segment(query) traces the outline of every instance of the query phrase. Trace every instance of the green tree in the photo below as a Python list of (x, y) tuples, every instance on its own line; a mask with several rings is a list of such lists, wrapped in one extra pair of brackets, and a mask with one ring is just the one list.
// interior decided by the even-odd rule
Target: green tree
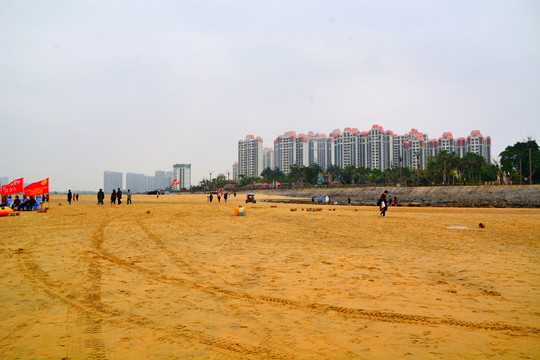
[(343, 169), (336, 165), (329, 165), (327, 169), (327, 174), (329, 177), (330, 182), (336, 181), (340, 181), (341, 178), (343, 174)]
[(500, 162), (502, 170), (507, 174), (513, 177), (514, 179), (519, 177), (521, 181), (524, 177), (531, 178), (531, 181), (536, 181), (540, 180), (538, 174), (536, 174), (536, 170), (540, 167), (540, 152), (539, 147), (536, 141), (529, 138), (526, 142), (518, 142), (511, 146), (507, 146), (505, 150), (500, 153)]
[(303, 186), (304, 177), (304, 173), (303, 168), (296, 164), (290, 166), (290, 171), (289, 175), (291, 180), (298, 186), (298, 185)]

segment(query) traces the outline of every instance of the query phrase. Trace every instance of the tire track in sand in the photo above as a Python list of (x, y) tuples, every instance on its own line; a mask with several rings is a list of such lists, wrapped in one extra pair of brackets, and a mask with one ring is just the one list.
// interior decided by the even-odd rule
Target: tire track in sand
[(146, 236), (150, 238), (160, 249), (172, 262), (176, 266), (183, 272), (187, 275), (193, 278), (203, 281), (207, 281), (213, 278), (219, 278), (225, 285), (231, 285), (226, 280), (217, 275), (210, 276), (208, 275), (203, 275), (198, 271), (192, 268), (189, 263), (184, 260), (173, 251), (167, 247), (165, 243), (145, 225), (143, 224), (141, 216), (135, 220), (138, 226), (142, 229)]
[[(101, 323), (106, 322), (122, 328), (127, 323), (148, 328), (153, 331), (168, 334), (167, 340), (176, 342), (187, 347), (193, 339), (198, 343), (219, 348), (238, 355), (253, 355), (279, 359), (293, 359), (292, 355), (278, 353), (262, 346), (251, 346), (208, 335), (201, 331), (190, 329), (180, 323), (171, 328), (163, 325), (146, 317), (122, 310), (116, 309), (101, 302), (95, 303), (98, 299), (79, 301), (63, 294), (62, 286), (55, 283), (46, 272), (42, 270), (30, 256), (25, 252), (23, 262), (27, 270), (24, 275), (37, 282), (39, 287), (50, 297), (76, 309), (82, 313), (84, 318), (90, 319), (85, 332), (89, 334), (101, 332)], [(95, 337), (89, 336), (84, 343), (91, 351), (88, 357), (96, 360), (101, 356), (105, 358), (104, 346), (101, 337)], [(98, 323), (96, 318), (101, 319)]]
[[(120, 317), (124, 320), (137, 325), (151, 328), (152, 330), (161, 332), (170, 335), (169, 340), (179, 341), (179, 337), (184, 338), (183, 345), (193, 340), (205, 345), (212, 346), (240, 355), (254, 355), (277, 359), (290, 359), (295, 358), (291, 355), (282, 353), (278, 353), (262, 346), (252, 346), (205, 334), (203, 331), (188, 329), (185, 325), (178, 324), (172, 329), (165, 327), (149, 318), (107, 306), (99, 301), (99, 305), (93, 308), (99, 312), (108, 315), (113, 322), (117, 323), (114, 319)], [(105, 237), (105, 229), (110, 223), (110, 222), (97, 229), (92, 236), (92, 250), (95, 260), (102, 258), (112, 262), (125, 268), (151, 278), (159, 283), (167, 283), (173, 285), (189, 286), (194, 288), (205, 289), (196, 282), (178, 278), (170, 277), (134, 264), (110, 253), (103, 248)], [(185, 273), (191, 276), (197, 277), (201, 277), (200, 273), (192, 269), (189, 265), (167, 248), (165, 244), (158, 237), (153, 234), (143, 225), (138, 222), (139, 226), (178, 267)], [(97, 261), (90, 261), (91, 264), (97, 264)]]
[[(267, 302), (300, 309), (325, 313), (332, 312), (347, 318), (359, 318), (371, 321), (425, 325), (443, 325), (473, 330), (510, 331), (516, 334), (540, 334), (540, 329), (535, 327), (517, 326), (501, 322), (475, 322), (455, 319), (449, 316), (442, 318), (420, 315), (416, 315), (383, 311), (341, 307), (333, 305), (313, 303), (308, 303), (282, 298), (267, 296), (253, 296), (246, 293), (237, 292), (227, 288), (215, 286), (204, 286), (195, 281), (171, 277), (137, 266), (133, 266), (116, 258), (112, 254), (108, 254), (108, 260), (115, 262), (120, 265), (151, 277), (156, 280), (178, 285), (192, 287), (213, 294), (220, 293), (236, 299), (244, 299), (257, 302)], [(138, 220), (139, 225), (148, 236), (177, 264), (181, 264), (180, 268), (188, 268), (190, 275), (195, 277), (200, 274), (189, 267), (187, 263), (170, 251), (162, 241)]]

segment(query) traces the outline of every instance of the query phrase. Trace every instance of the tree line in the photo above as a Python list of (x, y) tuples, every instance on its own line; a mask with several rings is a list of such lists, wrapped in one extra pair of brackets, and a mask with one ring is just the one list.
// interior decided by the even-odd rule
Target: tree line
[(500, 162), (488, 163), (483, 156), (468, 152), (463, 158), (454, 152), (440, 151), (437, 156), (427, 158), (426, 169), (416, 169), (395, 166), (383, 171), (361, 167), (349, 166), (343, 169), (335, 165), (331, 165), (325, 170), (317, 164), (306, 166), (292, 165), (288, 174), (279, 169), (265, 168), (259, 177), (249, 177), (241, 176), (239, 182), (228, 180), (224, 174), (220, 174), (214, 179), (201, 181), (198, 187), (204, 189), (221, 188), (230, 185), (238, 185), (243, 186), (266, 183), (271, 184), (277, 183), (303, 187), (319, 185), (334, 186), (349, 186), (399, 184), (406, 186), (456, 185), (460, 184), (473, 185), (483, 184), (487, 182), (506, 182), (515, 184), (524, 183), (538, 183), (540, 175), (536, 170), (540, 167), (540, 152), (539, 147), (535, 140), (528, 139), (524, 142), (519, 142), (506, 148), (500, 155)]

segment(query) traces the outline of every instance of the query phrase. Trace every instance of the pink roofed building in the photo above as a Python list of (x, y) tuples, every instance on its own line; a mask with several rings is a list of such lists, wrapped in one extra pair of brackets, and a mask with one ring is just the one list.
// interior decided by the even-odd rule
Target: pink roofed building
[(247, 135), (245, 140), (238, 140), (238, 177), (259, 177), (263, 169), (263, 141), (261, 137), (256, 138), (252, 135)]

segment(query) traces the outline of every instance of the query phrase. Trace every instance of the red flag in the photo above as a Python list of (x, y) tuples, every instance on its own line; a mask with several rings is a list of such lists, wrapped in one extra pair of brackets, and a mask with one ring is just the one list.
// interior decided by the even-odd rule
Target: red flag
[(171, 186), (176, 186), (174, 185), (179, 184), (179, 181), (176, 179), (175, 178), (171, 184)]
[(29, 185), (24, 188), (24, 194), (27, 196), (33, 196), (50, 193), (49, 192), (49, 178), (33, 183)]
[(19, 193), (23, 193), (23, 178), (18, 179), (12, 181), (12, 182), (7, 185), (3, 186), (2, 185), (1, 194), (2, 196), (7, 195)]

